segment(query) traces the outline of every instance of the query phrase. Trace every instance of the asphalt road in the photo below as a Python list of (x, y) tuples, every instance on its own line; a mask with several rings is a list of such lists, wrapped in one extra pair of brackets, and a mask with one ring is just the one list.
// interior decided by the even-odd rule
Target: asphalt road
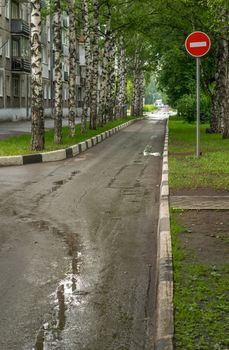
[(84, 350), (153, 350), (156, 261), (156, 244), (159, 201), (159, 190), (165, 123), (152, 117), (134, 124), (77, 157), (62, 162), (38, 164), (16, 167), (0, 168), (0, 199), (1, 205), (0, 220), (0, 350)]

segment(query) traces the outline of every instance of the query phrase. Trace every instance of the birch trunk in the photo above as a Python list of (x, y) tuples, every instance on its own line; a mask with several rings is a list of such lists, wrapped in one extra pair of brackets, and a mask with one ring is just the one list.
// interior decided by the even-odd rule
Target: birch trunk
[(125, 50), (123, 37), (121, 37), (120, 40), (120, 49), (118, 50), (117, 59), (117, 64), (118, 70), (117, 68), (116, 87), (116, 119), (119, 118), (124, 117), (126, 113), (125, 111), (127, 102), (127, 81), (126, 60), (126, 52)]
[(120, 75), (121, 81), (121, 88), (120, 92), (121, 96), (120, 95), (121, 105), (120, 116), (123, 117), (125, 117), (126, 113), (127, 97), (127, 80), (126, 61), (126, 52), (123, 39), (121, 41), (121, 55), (120, 59), (121, 71), (121, 77)]
[(85, 133), (87, 126), (87, 119), (89, 116), (90, 95), (91, 91), (90, 92), (91, 86), (91, 63), (92, 65), (91, 52), (90, 34), (89, 25), (88, 3), (88, 0), (82, 0), (81, 3), (82, 12), (83, 32), (85, 48), (85, 61), (86, 69), (85, 88), (85, 92), (83, 100), (82, 112), (81, 121), (81, 133)]
[(62, 62), (61, 51), (62, 53), (61, 43), (62, 39), (61, 34), (61, 15), (60, 0), (54, 0), (54, 21), (53, 25), (54, 37), (54, 61), (55, 73), (54, 96), (55, 96), (54, 103), (54, 144), (62, 144)]
[(116, 72), (116, 87), (115, 92), (116, 90), (115, 108), (115, 118), (116, 120), (120, 118), (121, 117), (122, 101), (122, 93), (121, 88), (122, 90), (121, 77), (122, 72), (121, 65), (121, 55), (120, 48), (118, 48), (116, 57), (117, 63), (116, 62), (117, 67)]
[(76, 58), (76, 47), (77, 43), (76, 32), (76, 24), (75, 11), (74, 0), (69, 0), (69, 116), (68, 120), (69, 132), (69, 136), (74, 138), (75, 134), (75, 129), (76, 107), (76, 102), (77, 104), (76, 97), (76, 63), (77, 65)]
[(109, 44), (109, 49), (110, 55), (109, 53), (108, 68), (108, 72), (107, 91), (106, 110), (106, 114), (108, 117), (109, 121), (113, 121), (114, 120), (115, 104), (115, 53), (116, 55), (115, 46), (115, 40), (114, 36), (111, 36)]
[(136, 58), (135, 61), (135, 65), (133, 83), (133, 88), (132, 103), (131, 114), (134, 116), (142, 116), (143, 114), (143, 108), (144, 88), (144, 74), (143, 70), (142, 65), (138, 58)]
[(99, 51), (98, 40), (99, 18), (99, 5), (98, 0), (93, 0), (93, 22), (92, 43), (92, 49), (93, 53), (92, 56), (92, 67), (91, 74), (92, 78), (91, 85), (91, 107), (90, 124), (90, 128), (92, 129), (96, 129), (97, 123), (97, 109), (98, 103), (97, 105), (98, 95), (98, 73)]
[(32, 120), (31, 131), (31, 149), (34, 151), (40, 151), (44, 149), (45, 140), (44, 137), (44, 116), (43, 97), (42, 74), (41, 51), (41, 23), (40, 4), (40, 0), (31, 0), (31, 85), (31, 116)]
[(107, 113), (106, 107), (106, 103), (108, 96), (107, 90), (108, 84), (108, 77), (109, 57), (110, 38), (111, 34), (110, 30), (111, 20), (111, 16), (109, 12), (106, 26), (105, 41), (104, 46), (103, 59), (102, 66), (101, 83), (100, 88), (101, 88), (100, 92), (100, 96), (99, 113), (98, 118), (100, 125), (102, 125), (107, 122), (107, 117), (106, 113)]

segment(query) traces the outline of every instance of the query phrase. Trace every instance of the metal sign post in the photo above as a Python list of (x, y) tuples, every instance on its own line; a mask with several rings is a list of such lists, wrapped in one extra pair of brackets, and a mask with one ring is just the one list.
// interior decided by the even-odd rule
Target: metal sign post
[(196, 154), (197, 158), (200, 158), (200, 57), (204, 56), (210, 49), (211, 43), (210, 39), (207, 34), (199, 31), (198, 32), (194, 32), (190, 34), (187, 38), (185, 42), (185, 46), (188, 53), (194, 57), (196, 57), (196, 115), (197, 113), (196, 120)]
[(200, 58), (197, 57), (196, 60), (196, 111), (197, 115), (196, 126), (196, 157), (199, 158), (200, 156)]

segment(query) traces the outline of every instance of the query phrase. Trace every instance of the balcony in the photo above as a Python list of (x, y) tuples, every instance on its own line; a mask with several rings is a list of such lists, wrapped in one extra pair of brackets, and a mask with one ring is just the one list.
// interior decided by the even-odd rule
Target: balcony
[(29, 60), (27, 59), (22, 58), (18, 57), (13, 57), (12, 60), (12, 71), (17, 72), (25, 72), (30, 73), (31, 71), (31, 65)]
[(11, 33), (14, 34), (19, 35), (23, 35), (27, 37), (31, 36), (30, 35), (30, 28), (28, 23), (21, 19), (12, 19), (11, 22)]

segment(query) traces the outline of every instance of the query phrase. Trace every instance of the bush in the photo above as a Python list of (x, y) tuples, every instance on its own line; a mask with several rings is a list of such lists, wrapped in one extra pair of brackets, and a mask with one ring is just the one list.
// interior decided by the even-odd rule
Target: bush
[[(192, 95), (186, 95), (188, 94), (184, 95), (176, 102), (176, 106), (178, 113), (179, 116), (182, 116), (183, 119), (189, 123), (195, 122), (196, 118), (196, 97)], [(203, 94), (201, 95), (200, 108), (200, 117), (201, 123), (205, 123), (209, 121), (210, 120), (211, 112), (211, 101), (209, 97)]]
[(143, 111), (146, 112), (153, 112), (157, 110), (157, 109), (154, 105), (150, 105), (149, 103), (149, 105), (145, 104), (144, 107)]

